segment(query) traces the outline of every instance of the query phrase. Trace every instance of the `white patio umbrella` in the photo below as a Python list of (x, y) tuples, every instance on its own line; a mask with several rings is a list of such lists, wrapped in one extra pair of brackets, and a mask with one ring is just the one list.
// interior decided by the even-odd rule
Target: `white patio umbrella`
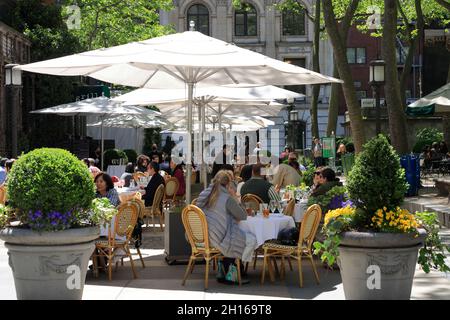
[[(102, 96), (95, 98), (82, 100), (43, 109), (31, 111), (31, 113), (40, 114), (54, 114), (62, 116), (93, 115), (100, 117), (101, 124), (107, 116), (116, 115), (134, 115), (139, 116), (144, 115), (150, 118), (161, 114), (156, 111), (144, 108), (141, 106), (125, 106), (121, 103)], [(103, 171), (104, 154), (103, 156), (104, 149), (103, 126), (101, 126), (101, 158), (102, 169)]]
[(138, 136), (139, 129), (151, 128), (155, 128), (164, 126), (168, 126), (170, 123), (162, 118), (158, 117), (139, 114), (139, 115), (122, 114), (122, 115), (113, 116), (106, 118), (101, 121), (86, 124), (89, 127), (98, 127), (127, 128), (131, 128), (135, 129), (136, 134), (135, 145), (135, 151), (138, 147), (139, 134)]
[(411, 104), (407, 108), (406, 113), (413, 116), (428, 115), (450, 113), (450, 83), (449, 83), (420, 99)]
[[(282, 85), (321, 84), (341, 81), (312, 71), (276, 60), (260, 54), (193, 31), (179, 33), (104, 49), (100, 49), (30, 64), (18, 67), (26, 71), (48, 74), (72, 76), (79, 75), (88, 76), (102, 81), (135, 87), (164, 88), (187, 88), (188, 114), (188, 133), (192, 135), (192, 106), (194, 86), (205, 86), (222, 85), (243, 83), (265, 85), (269, 84)], [(187, 147), (187, 177), (186, 200), (190, 202), (191, 194), (190, 190), (192, 142), (188, 138)]]

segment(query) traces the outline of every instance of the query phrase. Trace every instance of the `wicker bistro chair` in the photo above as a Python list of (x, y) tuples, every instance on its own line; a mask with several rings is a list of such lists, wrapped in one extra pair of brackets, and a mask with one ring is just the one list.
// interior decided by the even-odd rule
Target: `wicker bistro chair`
[(296, 199), (292, 198), (288, 201), (288, 203), (284, 211), (284, 214), (289, 216), (293, 216), (294, 214), (295, 204), (295, 200)]
[(133, 179), (134, 179), (136, 183), (138, 183), (141, 177), (146, 177), (146, 175), (142, 172), (135, 172), (133, 175)]
[[(129, 200), (129, 202), (133, 205), (135, 205), (138, 211), (138, 222), (139, 220), (143, 221), (144, 216), (145, 206), (144, 202), (139, 198), (137, 196), (133, 199)], [(132, 237), (130, 241), (130, 245), (133, 245), (137, 251), (137, 255), (138, 253), (143, 268), (145, 268), (145, 264), (140, 250), (140, 244), (142, 240), (142, 234), (140, 234)], [(123, 266), (123, 257), (121, 262)], [(139, 245), (135, 243), (139, 241)]]
[(4, 185), (2, 186), (0, 186), (0, 204), (1, 204), (5, 205), (6, 201), (6, 189)]
[(147, 217), (147, 226), (149, 226), (150, 216), (152, 220), (153, 229), (155, 229), (154, 217), (156, 216), (160, 218), (159, 219), (161, 231), (164, 231), (163, 224), (164, 218), (164, 214), (162, 210), (162, 204), (165, 192), (165, 188), (163, 184), (161, 184), (157, 189), (154, 196), (153, 203), (151, 207), (145, 207), (144, 213), (144, 217)]
[[(115, 217), (114, 229), (112, 231), (110, 225), (108, 237), (106, 240), (100, 239), (95, 242), (96, 252), (91, 256), (94, 264), (94, 272), (96, 277), (98, 277), (97, 257), (106, 257), (108, 260), (108, 276), (109, 280), (112, 280), (112, 270), (113, 260), (116, 255), (117, 250), (121, 249), (125, 251), (126, 257), (129, 257), (132, 271), (134, 278), (137, 278), (131, 253), (130, 254), (129, 244), (131, 240), (133, 230), (136, 224), (138, 216), (138, 207), (130, 202), (119, 205), (118, 212)], [(125, 236), (125, 240), (117, 240), (116, 236), (122, 237)], [(118, 261), (116, 263), (116, 268), (117, 270)]]
[(258, 211), (260, 206), (263, 202), (263, 201), (259, 196), (252, 194), (246, 194), (241, 197), (241, 203), (249, 203), (252, 209), (256, 211)]
[[(281, 257), (281, 277), (284, 278), (284, 258), (295, 258), (298, 262), (299, 281), (300, 287), (303, 287), (302, 260), (303, 255), (304, 256), (310, 259), (317, 283), (319, 284), (320, 281), (312, 255), (313, 254), (312, 245), (318, 229), (322, 214), (321, 206), (317, 205), (313, 205), (308, 208), (303, 219), (300, 230), (298, 245), (294, 246), (282, 245), (275, 242), (266, 242), (263, 246), (264, 254), (264, 258), (261, 282), (262, 284), (264, 283), (265, 271), (268, 259), (274, 257)], [(269, 274), (272, 281), (274, 281), (270, 266), (269, 267)]]
[[(195, 205), (187, 205), (182, 212), (182, 220), (192, 251), (188, 265), (186, 269), (182, 284), (184, 287), (188, 275), (192, 272), (195, 262), (198, 258), (202, 258), (206, 260), (205, 275), (205, 290), (208, 289), (209, 265), (211, 260), (215, 261), (219, 258), (223, 258), (223, 256), (219, 250), (210, 246), (209, 242), (208, 227), (206, 217), (203, 211)], [(238, 277), (239, 285), (241, 285), (240, 259), (236, 259), (236, 263), (238, 272)]]
[(192, 205), (196, 205), (197, 203), (198, 198), (194, 198), (191, 202)]
[(175, 177), (170, 177), (166, 182), (164, 198), (165, 203), (166, 202), (172, 202), (176, 200), (177, 194), (179, 187), (179, 182), (177, 178)]

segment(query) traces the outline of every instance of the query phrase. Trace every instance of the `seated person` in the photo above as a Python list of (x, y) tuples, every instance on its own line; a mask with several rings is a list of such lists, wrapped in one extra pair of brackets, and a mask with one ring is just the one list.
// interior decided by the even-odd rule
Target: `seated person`
[(146, 187), (141, 186), (142, 189), (145, 189), (145, 194), (143, 197), (145, 201), (145, 206), (148, 207), (152, 206), (154, 197), (157, 189), (161, 184), (165, 186), (165, 181), (163, 177), (159, 174), (159, 164), (154, 162), (150, 162), (147, 168), (147, 172), (151, 177), (150, 181)]
[(201, 208), (205, 213), (208, 225), (210, 245), (218, 249), (225, 257), (232, 258), (240, 258), (244, 263), (252, 260), (253, 253), (257, 246), (256, 238), (253, 234), (240, 230), (238, 222), (247, 219), (247, 214), (245, 210), (239, 203), (238, 197), (233, 195), (232, 182), (228, 173), (222, 170), (220, 170), (213, 179), (209, 187), (201, 192), (197, 201), (197, 206)]
[(137, 165), (135, 171), (136, 172), (141, 172), (145, 173), (147, 171), (147, 167), (150, 162), (150, 158), (148, 156), (144, 155), (140, 155), (137, 159)]
[(91, 158), (88, 158), (89, 162), (89, 170), (93, 176), (94, 177), (95, 177), (102, 171), (97, 167), (95, 165), (95, 159)]
[(272, 184), (265, 180), (261, 174), (261, 170), (264, 166), (261, 164), (254, 164), (252, 167), (252, 178), (245, 182), (240, 191), (241, 196), (248, 194), (252, 194), (256, 195), (262, 199), (264, 203), (268, 203), (272, 200), (279, 201), (281, 200), (274, 188)]
[(242, 180), (237, 186), (237, 195), (239, 196), (241, 195), (240, 193), (241, 189), (245, 182), (247, 182), (252, 176), (252, 165), (245, 165), (242, 169), (240, 175), (240, 176), (242, 179)]
[(287, 164), (279, 164), (274, 170), (274, 174), (272, 182), (273, 185), (278, 187), (279, 188), (283, 188), (287, 186), (288, 185), (293, 185), (297, 186), (300, 184), (301, 178), (300, 174), (298, 173), (296, 169), (291, 166)]
[(177, 192), (177, 196), (183, 196), (185, 195), (186, 187), (186, 182), (182, 166), (184, 166), (179, 158), (172, 158), (170, 161), (170, 167), (172, 174), (172, 176), (176, 178), (177, 179), (179, 183), (179, 187)]
[(119, 196), (117, 191), (114, 187), (114, 184), (111, 177), (108, 174), (100, 172), (102, 173), (97, 174), (94, 180), (94, 182), (96, 186), (96, 198), (100, 198), (107, 197), (111, 204), (115, 206), (119, 206), (120, 205), (120, 201)]
[(133, 178), (134, 168), (134, 167), (133, 163), (129, 162), (126, 167), (125, 170), (125, 171), (120, 178), (120, 180), (124, 180), (124, 187), (130, 187), (130, 183)]
[(160, 171), (165, 171), (165, 172), (170, 174), (170, 162), (171, 158), (170, 156), (166, 156), (164, 159), (165, 160), (161, 163), (160, 164)]
[(318, 178), (319, 185), (318, 186), (311, 194), (311, 196), (315, 197), (317, 196), (324, 195), (334, 187), (337, 186), (342, 186), (342, 184), (339, 179), (340, 178), (337, 178), (334, 171), (330, 168), (326, 168), (321, 171), (321, 172)]

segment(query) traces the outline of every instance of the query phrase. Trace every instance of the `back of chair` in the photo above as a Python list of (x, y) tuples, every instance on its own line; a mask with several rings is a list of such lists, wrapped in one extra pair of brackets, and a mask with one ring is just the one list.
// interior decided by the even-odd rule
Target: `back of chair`
[(152, 206), (152, 209), (154, 213), (158, 211), (162, 207), (162, 203), (164, 196), (165, 192), (165, 188), (163, 184), (162, 184), (160, 185), (159, 185), (155, 193)]
[(0, 204), (3, 204), (3, 206), (6, 202), (6, 190), (5, 186), (0, 186)]
[[(115, 235), (121, 237), (125, 236), (128, 241), (131, 239), (132, 233), (135, 226), (137, 222), (138, 214), (138, 207), (135, 203), (127, 202), (119, 206), (118, 211), (115, 217), (115, 225), (114, 227)], [(115, 238), (114, 235), (110, 241), (114, 242)]]
[(293, 216), (295, 207), (295, 200), (296, 199), (292, 198), (288, 201), (288, 203), (284, 211), (284, 214), (289, 216)]
[(165, 194), (165, 199), (169, 200), (170, 199), (175, 200), (175, 198), (179, 188), (179, 182), (177, 178), (175, 177), (171, 177), (166, 181)]
[(130, 200), (131, 203), (135, 203), (137, 205), (138, 209), (138, 218), (143, 219), (144, 217), (145, 205), (144, 201), (143, 201), (139, 198), (134, 198)]
[(244, 203), (249, 203), (252, 209), (256, 211), (258, 211), (261, 203), (263, 203), (263, 201), (259, 196), (252, 194), (246, 194), (241, 197), (241, 202)]
[(196, 205), (197, 203), (198, 198), (194, 198), (191, 202), (192, 205)]
[(183, 209), (182, 214), (182, 221), (190, 244), (192, 248), (193, 252), (198, 252), (200, 249), (209, 250), (208, 227), (206, 217), (204, 213), (201, 209), (194, 205), (188, 205)]
[(142, 172), (136, 172), (133, 174), (133, 178), (136, 182), (137, 183), (138, 183), (141, 177), (145, 177), (145, 174)]
[(322, 214), (322, 210), (320, 206), (316, 204), (309, 206), (302, 220), (301, 225), (299, 237), (298, 245), (303, 247), (305, 245), (308, 250), (310, 250), (316, 234), (321, 218)]

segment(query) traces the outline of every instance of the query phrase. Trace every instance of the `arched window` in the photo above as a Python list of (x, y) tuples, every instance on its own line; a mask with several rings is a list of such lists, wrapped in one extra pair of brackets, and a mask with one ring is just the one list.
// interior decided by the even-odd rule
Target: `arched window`
[(257, 12), (255, 8), (250, 4), (245, 3), (241, 7), (241, 8), (235, 11), (235, 36), (257, 36)]
[(282, 17), (283, 31), (283, 35), (289, 36), (300, 35), (306, 35), (305, 24), (305, 11), (301, 10), (300, 12), (288, 11), (283, 11)]
[(190, 21), (194, 21), (195, 25), (195, 30), (200, 32), (206, 35), (209, 35), (209, 12), (207, 8), (203, 5), (201, 4), (194, 4), (188, 9), (187, 16), (187, 30), (190, 30)]

